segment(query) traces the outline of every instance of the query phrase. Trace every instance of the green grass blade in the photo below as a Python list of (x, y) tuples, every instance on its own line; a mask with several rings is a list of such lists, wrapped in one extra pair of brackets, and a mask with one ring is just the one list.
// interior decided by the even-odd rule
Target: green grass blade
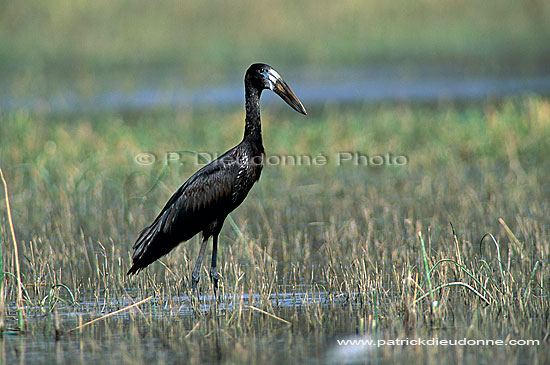
[[(418, 232), (418, 236), (421, 244), (423, 258), (425, 271), (427, 277), (426, 279), (428, 282), (429, 290), (429, 294), (431, 302), (432, 303), (434, 303), (433, 294), (433, 289), (431, 280), (430, 275), (430, 270), (428, 262), (427, 255), (423, 238), (421, 232)], [(430, 308), (432, 308), (432, 305), (430, 305)], [(418, 300), (414, 302), (415, 304)]]

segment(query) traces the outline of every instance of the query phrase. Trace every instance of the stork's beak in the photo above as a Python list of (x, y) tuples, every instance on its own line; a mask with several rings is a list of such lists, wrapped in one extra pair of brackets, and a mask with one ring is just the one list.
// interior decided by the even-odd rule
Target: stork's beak
[(277, 94), (291, 107), (298, 112), (302, 114), (307, 115), (307, 111), (306, 110), (300, 101), (288, 85), (282, 78), (278, 78), (276, 82), (274, 83), (273, 87), (273, 91)]

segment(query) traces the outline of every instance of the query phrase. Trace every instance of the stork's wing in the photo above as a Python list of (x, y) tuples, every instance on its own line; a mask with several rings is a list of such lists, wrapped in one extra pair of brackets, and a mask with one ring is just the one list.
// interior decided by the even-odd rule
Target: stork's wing
[(167, 253), (181, 242), (186, 240), (198, 233), (210, 222), (216, 217), (225, 212), (231, 210), (234, 181), (238, 172), (238, 166), (235, 160), (228, 159), (222, 163), (221, 158), (230, 154), (231, 150), (223, 156), (199, 170), (182, 185), (172, 196), (152, 224), (142, 230), (133, 247), (133, 265), (128, 274), (136, 272)]

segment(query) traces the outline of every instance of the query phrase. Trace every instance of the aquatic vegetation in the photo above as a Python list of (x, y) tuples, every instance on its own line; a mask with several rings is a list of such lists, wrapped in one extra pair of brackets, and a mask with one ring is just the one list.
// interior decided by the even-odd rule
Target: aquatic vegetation
[[(217, 300), (209, 280), (200, 280), (198, 298), (193, 295), (188, 279), (201, 242), (193, 239), (145, 270), (140, 277), (127, 278), (131, 247), (139, 228), (151, 220), (174, 189), (197, 169), (196, 154), (182, 152), (176, 164), (160, 159), (149, 165), (137, 164), (135, 156), (145, 151), (159, 156), (173, 151), (221, 152), (242, 134), (242, 111), (156, 111), (137, 116), (113, 115), (42, 117), (23, 112), (6, 114), (0, 127), (0, 165), (8, 183), (13, 225), (17, 234), (25, 315), (22, 334), (18, 329), (16, 268), (3, 197), (0, 229), (4, 270), (2, 361), (8, 363), (15, 359), (65, 361), (97, 360), (127, 363), (201, 361), (248, 362), (320, 359), (335, 362), (399, 359), (403, 361), (435, 360), (540, 361), (548, 356), (548, 297), (550, 230), (548, 197), (550, 101), (533, 97), (494, 103), (424, 106), (402, 104), (337, 107), (312, 112), (309, 120), (295, 123), (293, 114), (267, 109), (265, 118), (279, 123), (266, 123), (264, 145), (278, 155), (326, 155), (327, 164), (266, 166), (259, 184), (222, 230), (219, 251), (224, 258)], [(336, 340), (416, 340), (539, 340), (539, 346), (443, 346), (384, 345), (339, 346)], [(406, 165), (374, 166), (335, 163), (339, 152), (355, 152), (371, 155), (407, 155)]]

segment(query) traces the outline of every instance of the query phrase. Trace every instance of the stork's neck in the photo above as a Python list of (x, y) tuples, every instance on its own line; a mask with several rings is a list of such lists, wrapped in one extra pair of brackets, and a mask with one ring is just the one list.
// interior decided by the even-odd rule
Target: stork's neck
[(262, 142), (261, 130), (260, 107), (259, 103), (260, 99), (261, 91), (256, 88), (252, 86), (247, 82), (245, 82), (245, 111), (246, 109), (245, 126), (244, 139), (251, 139), (255, 140), (261, 144)]

